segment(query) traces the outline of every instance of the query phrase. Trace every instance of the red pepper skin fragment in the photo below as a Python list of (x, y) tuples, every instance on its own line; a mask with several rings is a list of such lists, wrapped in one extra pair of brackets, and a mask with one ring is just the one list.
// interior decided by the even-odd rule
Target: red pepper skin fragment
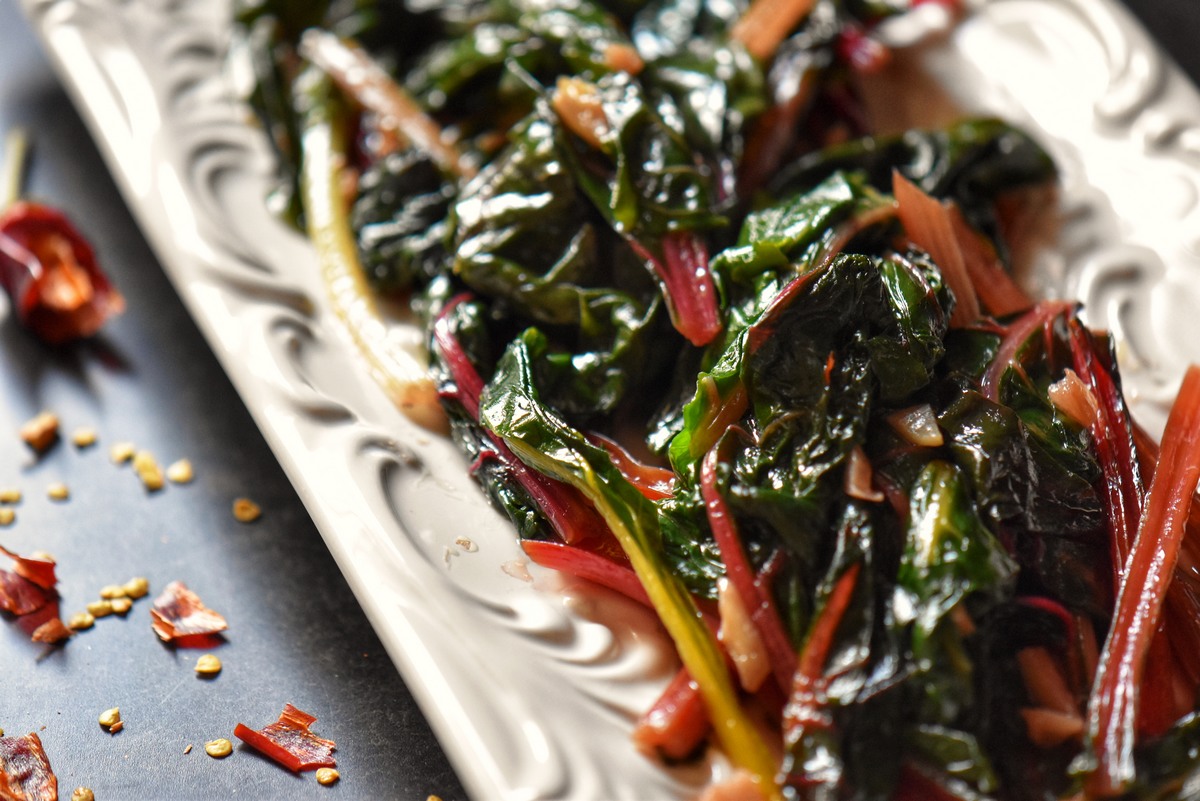
[(1097, 763), (1086, 784), (1090, 796), (1107, 797), (1120, 794), (1134, 777), (1133, 753), (1136, 739), (1136, 729), (1148, 655), (1162, 616), (1164, 601), (1174, 573), (1193, 497), (1200, 479), (1200, 367), (1192, 366), (1187, 372), (1165, 427), (1160, 461), (1147, 494), (1143, 515), (1122, 579), (1114, 617), (1103, 650), (1088, 711), (1088, 731)]
[(0, 214), (0, 284), (8, 294), (20, 323), (45, 342), (55, 344), (92, 336), (108, 319), (124, 310), (124, 300), (98, 266), (93, 250), (84, 237), (60, 211), (44, 205), (19, 201)]
[(44, 589), (25, 578), (13, 572), (0, 570), (0, 610), (6, 611), (18, 617), (38, 611), (47, 605), (55, 596), (54, 591)]
[(46, 590), (53, 590), (57, 582), (55, 571), (55, 562), (48, 559), (21, 556), (0, 546), (0, 552), (8, 556), (16, 562), (14, 570), (16, 574)]
[(333, 741), (321, 738), (312, 733), (309, 727), (318, 719), (288, 703), (277, 721), (257, 731), (239, 723), (234, 730), (234, 735), (247, 744), (293, 772), (337, 766), (331, 752), (337, 748)]
[(51, 618), (36, 628), (31, 635), (31, 641), (54, 644), (65, 641), (72, 636), (72, 632), (58, 616)]
[(31, 733), (22, 737), (0, 737), (0, 801), (58, 801), (58, 783), (37, 733)]
[(220, 614), (206, 607), (197, 596), (180, 581), (174, 581), (168, 585), (155, 600), (150, 613), (152, 627), (162, 641), (187, 646), (190, 638), (204, 638), (227, 629), (227, 623)]

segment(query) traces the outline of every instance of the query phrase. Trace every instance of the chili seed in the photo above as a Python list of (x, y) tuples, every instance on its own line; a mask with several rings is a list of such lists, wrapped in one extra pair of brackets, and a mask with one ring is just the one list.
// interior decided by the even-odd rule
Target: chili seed
[(332, 785), (340, 779), (340, 774), (336, 769), (325, 767), (316, 770), (316, 781), (320, 784), (324, 786)]
[(0, 507), (0, 526), (10, 526), (15, 520), (15, 513), (13, 509), (6, 507)]
[(94, 616), (86, 612), (73, 614), (67, 621), (68, 628), (78, 631), (91, 628), (95, 622)]
[(191, 482), (194, 477), (194, 472), (190, 461), (186, 459), (180, 459), (169, 466), (166, 471), (166, 476), (169, 481), (176, 484), (185, 484)]
[(86, 605), (86, 611), (95, 618), (105, 617), (113, 613), (114, 609), (110, 600), (100, 600), (91, 602)]
[(78, 448), (86, 448), (92, 446), (97, 442), (98, 438), (97, 432), (93, 428), (87, 427), (80, 427), (75, 430), (72, 435), (73, 444)]
[(43, 411), (22, 425), (19, 432), (22, 440), (37, 452), (43, 452), (53, 444), (58, 436), (59, 422), (57, 416), (48, 411)]
[(193, 749), (193, 745), (192, 744), (188, 744), (183, 751), (184, 755), (186, 755), (190, 754)]
[(110, 458), (113, 463), (118, 464), (122, 464), (128, 462), (134, 457), (135, 451), (135, 445), (131, 442), (118, 442), (111, 447), (110, 452)]
[(110, 730), (121, 721), (121, 719), (119, 707), (113, 707), (101, 713), (98, 719), (99, 725), (105, 729)]
[(233, 503), (232, 511), (235, 518), (239, 521), (245, 523), (249, 523), (258, 519), (261, 515), (261, 508), (252, 501), (246, 498), (237, 498)]
[(72, 793), (71, 797), (71, 801), (95, 801), (95, 796), (93, 791), (89, 788), (80, 786), (76, 788)]
[(66, 484), (61, 482), (57, 482), (50, 484), (47, 488), (47, 495), (51, 500), (60, 501), (66, 501), (70, 496), (70, 491)]
[(20, 490), (15, 488), (0, 488), (0, 503), (5, 504), (18, 504), (22, 499), (22, 494)]
[(101, 590), (99, 594), (101, 598), (110, 600), (125, 597), (127, 593), (123, 585), (112, 584), (104, 586)]
[(132, 599), (140, 599), (149, 593), (149, 584), (147, 579), (143, 577), (136, 577), (129, 580), (124, 586), (125, 595)]
[(206, 742), (204, 747), (207, 754), (214, 758), (220, 759), (229, 756), (232, 752), (232, 743), (227, 739), (223, 738), (219, 738), (214, 740)]
[(110, 602), (112, 612), (120, 615), (124, 615), (128, 613), (132, 607), (132, 602), (128, 597), (113, 598)]
[(199, 657), (195, 665), (194, 669), (196, 673), (203, 677), (209, 677), (214, 676), (222, 670), (222, 662), (214, 655), (210, 654), (206, 654)]

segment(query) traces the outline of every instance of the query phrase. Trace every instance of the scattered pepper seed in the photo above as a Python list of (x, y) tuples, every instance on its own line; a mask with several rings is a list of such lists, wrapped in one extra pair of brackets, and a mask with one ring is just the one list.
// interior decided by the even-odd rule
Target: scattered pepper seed
[(327, 786), (332, 785), (340, 779), (340, 773), (336, 769), (325, 767), (316, 770), (316, 780), (320, 785)]
[(62, 501), (69, 499), (70, 495), (69, 489), (65, 483), (59, 482), (51, 483), (47, 488), (47, 495), (51, 500)]
[(254, 502), (246, 498), (238, 498), (234, 500), (232, 509), (234, 517), (239, 521), (245, 523), (249, 523), (258, 519), (261, 515), (261, 508)]
[(469, 553), (473, 553), (478, 550), (478, 546), (469, 538), (465, 536), (458, 536), (455, 541), (456, 545)]
[(72, 435), (72, 442), (78, 448), (86, 448), (95, 444), (98, 440), (98, 436), (95, 429), (88, 427), (82, 427), (75, 429)]
[(105, 617), (112, 614), (114, 610), (111, 601), (104, 599), (90, 602), (86, 606), (86, 611), (95, 618)]
[(114, 598), (109, 602), (111, 607), (112, 612), (120, 615), (124, 615), (128, 613), (132, 607), (132, 601), (126, 597), (121, 597), (119, 598)]
[(193, 750), (193, 746), (192, 744), (188, 744), (183, 751), (184, 755), (188, 755)]
[(227, 739), (223, 738), (219, 738), (214, 740), (206, 742), (204, 747), (207, 754), (214, 758), (219, 759), (229, 756), (232, 752), (232, 743)]
[(101, 598), (110, 600), (118, 598), (124, 598), (127, 594), (124, 585), (113, 584), (104, 586), (99, 593)]
[(132, 599), (140, 599), (149, 593), (149, 584), (147, 579), (143, 577), (136, 577), (129, 580), (124, 586), (124, 591), (126, 596)]
[(109, 731), (121, 721), (121, 717), (119, 707), (113, 707), (102, 712), (98, 719), (99, 725)]
[(48, 411), (43, 411), (22, 425), (19, 432), (22, 440), (33, 449), (39, 453), (44, 452), (55, 442), (58, 436), (59, 422), (57, 416)]
[(164, 479), (162, 469), (150, 451), (140, 450), (133, 457), (133, 467), (147, 490), (154, 491), (161, 489), (164, 484)]
[(13, 509), (6, 507), (0, 507), (0, 526), (10, 526), (15, 520), (16, 515)]
[(68, 619), (66, 624), (68, 628), (78, 631), (91, 628), (95, 622), (94, 616), (86, 612), (81, 612), (73, 615)]
[(118, 464), (122, 464), (130, 461), (135, 456), (135, 446), (132, 442), (125, 441), (114, 444), (110, 449), (110, 458), (113, 463)]
[(89, 788), (81, 786), (76, 788), (72, 793), (71, 797), (71, 801), (95, 801), (95, 796), (93, 791)]
[(52, 555), (45, 551), (37, 550), (39, 551), (33, 551), (29, 556), (29, 558), (56, 564), (56, 560)]
[(22, 494), (20, 490), (15, 488), (8, 487), (4, 488), (0, 488), (0, 504), (18, 504), (22, 499)]
[(212, 677), (218, 674), (222, 669), (222, 663), (215, 655), (209, 654), (204, 654), (198, 658), (194, 668), (195, 672), (202, 677)]
[(166, 476), (169, 481), (176, 484), (185, 484), (191, 482), (194, 477), (194, 472), (190, 461), (186, 459), (181, 459), (169, 465), (166, 471)]

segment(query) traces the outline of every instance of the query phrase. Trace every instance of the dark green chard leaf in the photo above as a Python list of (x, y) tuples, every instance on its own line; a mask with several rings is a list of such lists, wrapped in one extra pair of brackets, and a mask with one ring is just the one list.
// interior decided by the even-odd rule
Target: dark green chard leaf
[(356, 236), (360, 259), (368, 278), (377, 291), (391, 293), (407, 289), (415, 282), (425, 283), (445, 271), (449, 255), (446, 242), (449, 232), (446, 218), (453, 200), (454, 187), (446, 182), (434, 162), (427, 156), (413, 149), (389, 154), (365, 170), (359, 182), (359, 194), (351, 211), (351, 223)]
[(761, 66), (742, 50), (714, 40), (692, 39), (684, 49), (650, 62), (640, 78), (662, 119), (674, 120), (699, 158), (703, 160), (714, 177), (714, 199), (723, 213), (729, 213), (740, 199), (737, 194), (737, 171), (744, 153), (750, 124), (768, 105)]
[(572, 148), (572, 165), (580, 186), (617, 232), (637, 242), (657, 258), (662, 258), (662, 237), (671, 231), (708, 229), (724, 224), (724, 219), (710, 211), (715, 206), (711, 175), (695, 158), (683, 134), (660, 117), (638, 83), (622, 72), (602, 77), (595, 82), (599, 101), (611, 133), (603, 141), (600, 151), (585, 145)]
[(635, 15), (631, 28), (631, 36), (640, 53), (649, 60), (655, 60), (677, 54), (696, 40), (721, 40), (750, 4), (749, 0), (731, 0), (727, 2), (706, 2), (702, 0), (659, 0), (647, 4)]
[(724, 427), (740, 418), (748, 399), (743, 374), (749, 329), (760, 321), (788, 283), (810, 272), (818, 263), (839, 225), (883, 203), (875, 194), (863, 194), (855, 184), (839, 174), (809, 193), (748, 216), (737, 244), (717, 255), (712, 266), (728, 308), (725, 328), (720, 338), (709, 347), (691, 399), (683, 405), (678, 415), (667, 416), (654, 438), (661, 443), (671, 431), (671, 459), (677, 470), (686, 473), (719, 436)]
[(630, 252), (602, 228), (594, 225), (593, 211), (577, 190), (573, 176), (563, 165), (561, 134), (556, 119), (545, 112), (528, 117), (514, 132), (512, 145), (463, 189), (453, 212), (456, 225), (454, 270), (459, 279), (481, 295), (503, 306), (514, 318), (542, 327), (554, 337), (555, 349), (538, 367), (540, 385), (548, 401), (561, 411), (580, 418), (609, 414), (621, 403), (631, 388), (642, 386), (673, 354), (672, 337), (655, 323), (659, 306), (654, 287)]
[(915, 727), (911, 734), (914, 756), (933, 765), (950, 780), (961, 784), (978, 797), (999, 790), (999, 783), (991, 764), (976, 737), (968, 732), (935, 725), (928, 724)]
[(805, 191), (836, 171), (862, 170), (870, 184), (886, 192), (891, 188), (893, 170), (897, 170), (933, 197), (954, 200), (974, 227), (988, 235), (1002, 255), (1006, 252), (995, 215), (995, 200), (1007, 191), (1049, 184), (1058, 173), (1052, 159), (1029, 135), (1005, 122), (993, 118), (965, 121), (945, 130), (911, 130), (895, 137), (869, 137), (855, 140), (805, 156), (782, 172), (771, 186), (775, 193)]
[(954, 607), (975, 592), (1000, 599), (1009, 592), (1017, 568), (976, 513), (964, 473), (950, 463), (934, 461), (924, 469), (910, 493), (909, 521), (905, 549), (898, 574), (894, 604), (897, 623), (913, 625), (912, 653), (918, 661), (928, 657), (933, 643), (932, 636)]
[(277, 155), (276, 165), (279, 175), (270, 201), (283, 216), (299, 226), (301, 214), (298, 185), (300, 155), (299, 120), (291, 102), (291, 85), (302, 62), (296, 54), (297, 43), (304, 30), (313, 27), (324, 27), (341, 36), (358, 40), (386, 63), (398, 67), (419, 53), (442, 33), (439, 23), (431, 14), (410, 9), (405, 3), (392, 0), (353, 0), (349, 2), (335, 2), (331, 0), (306, 0), (299, 2), (280, 0), (236, 0), (234, 12), (237, 21), (235, 53), (247, 59), (253, 78), (247, 99), (259, 118)]
[(721, 654), (683, 585), (662, 560), (661, 533), (653, 504), (621, 474), (603, 448), (595, 446), (540, 402), (532, 365), (545, 353), (547, 342), (537, 329), (530, 329), (512, 342), (498, 365), (495, 376), (480, 396), (480, 414), (483, 425), (502, 438), (525, 463), (579, 490), (605, 519), (624, 551), (693, 679), (698, 685), (718, 737), (734, 764), (749, 771), (758, 782), (772, 781), (774, 760), (739, 702)]
[(625, 239), (658, 283), (676, 329), (695, 345), (706, 345), (721, 329), (720, 314), (709, 268), (705, 231), (725, 225), (725, 219), (713, 211), (718, 206), (712, 169), (693, 154), (682, 131), (682, 120), (663, 119), (654, 109), (639, 84), (626, 73), (615, 73), (591, 82), (573, 79), (558, 86), (551, 102), (571, 133), (570, 164), (579, 186), (615, 232)]
[(491, 0), (478, 6), (468, 25), (463, 25), (457, 34), (437, 43), (405, 77), (405, 86), (414, 97), (422, 98), (432, 112), (453, 119), (459, 131), (466, 136), (505, 129), (531, 111), (544, 86), (552, 86), (559, 75), (581, 75), (595, 79), (628, 63), (622, 56), (631, 57), (637, 65), (636, 52), (615, 18), (599, 6), (585, 0), (566, 5), (531, 0)]

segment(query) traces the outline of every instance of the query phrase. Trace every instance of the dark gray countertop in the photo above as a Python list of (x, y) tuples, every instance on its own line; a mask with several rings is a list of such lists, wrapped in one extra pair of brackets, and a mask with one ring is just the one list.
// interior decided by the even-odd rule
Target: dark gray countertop
[[(66, 798), (77, 785), (91, 785), (98, 799), (349, 798), (424, 801), (432, 792), (449, 801), (466, 795), (290, 484), (138, 231), (87, 132), (36, 45), (13, 0), (0, 0), (0, 131), (20, 124), (35, 140), (26, 194), (63, 207), (92, 241), (129, 307), (95, 342), (59, 350), (44, 348), (20, 331), (0, 300), (0, 482), (24, 491), (15, 525), (0, 530), (0, 544), (22, 553), (43, 549), (57, 557), (62, 613), (78, 611), (105, 585), (144, 574), (155, 591), (180, 578), (230, 622), (225, 642), (214, 650), (226, 667), (214, 681), (199, 680), (191, 670), (199, 652), (164, 647), (150, 630), (147, 598), (124, 619), (103, 619), (61, 649), (40, 647), (9, 617), (0, 618), (0, 725), (8, 734), (39, 732)], [(298, 777), (239, 746), (228, 760), (216, 761), (203, 753), (204, 741), (231, 735), (238, 721), (256, 728), (273, 721), (288, 701), (318, 717), (314, 731), (337, 742), (341, 783), (319, 787), (310, 771)], [(109, 463), (109, 445), (129, 439), (166, 462), (187, 456), (195, 467), (196, 481), (148, 496), (130, 470)], [(100, 433), (99, 445), (83, 451), (64, 440), (38, 461), (14, 436), (19, 424), (45, 407), (57, 412), (68, 435), (76, 426), (91, 425)], [(232, 519), (230, 502), (243, 494), (265, 510), (260, 521), (247, 526)], [(127, 727), (114, 737), (98, 728), (98, 715), (119, 705)], [(44, 487), (62, 479), (73, 493), (65, 504), (48, 501)]]
[[(51, 351), (21, 333), (7, 313), (0, 314), (0, 435), (45, 407), (57, 411), (68, 434), (75, 426), (92, 425), (101, 434), (98, 446), (82, 451), (65, 441), (37, 460), (12, 436), (0, 449), (0, 484), (24, 490), (14, 526), (0, 530), (0, 543), (20, 552), (46, 550), (58, 557), (63, 614), (81, 609), (104, 585), (144, 574), (155, 591), (180, 578), (231, 622), (225, 642), (216, 649), (226, 668), (214, 681), (199, 680), (191, 671), (197, 652), (165, 647), (150, 633), (146, 599), (124, 619), (104, 619), (62, 649), (38, 647), (11, 618), (0, 618), (0, 724), (10, 735), (39, 731), (65, 793), (88, 784), (99, 799), (358, 798), (420, 800), (434, 792), (449, 801), (465, 793), (286, 478), (143, 240), (85, 130), (11, 0), (0, 0), (0, 131), (19, 124), (33, 132), (35, 148), (27, 194), (65, 207), (93, 242), (128, 301), (129, 310), (92, 343)], [(318, 716), (315, 732), (337, 741), (341, 784), (319, 788), (310, 772), (297, 777), (241, 747), (226, 761), (204, 755), (204, 741), (231, 735), (238, 721), (257, 727), (273, 721), (287, 701)], [(1192, 0), (1128, 0), (1127, 4), (1193, 77), (1200, 77), (1200, 14)], [(148, 496), (128, 470), (109, 463), (108, 447), (129, 439), (167, 461), (186, 456), (196, 466), (196, 482)], [(249, 526), (234, 521), (228, 507), (239, 494), (254, 498), (265, 509), (262, 519)], [(114, 737), (100, 730), (96, 717), (110, 706), (120, 706), (127, 727)], [(57, 479), (67, 482), (73, 495), (65, 504), (48, 501), (44, 487)]]

